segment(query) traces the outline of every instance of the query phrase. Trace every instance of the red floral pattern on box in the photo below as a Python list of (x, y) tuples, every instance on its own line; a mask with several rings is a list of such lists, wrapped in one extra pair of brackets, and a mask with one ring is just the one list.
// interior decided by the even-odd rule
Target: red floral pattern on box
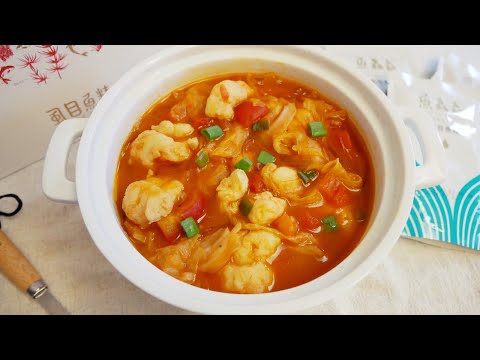
[(62, 79), (62, 74), (71, 62), (70, 57), (74, 56), (88, 57), (89, 53), (99, 53), (102, 49), (102, 45), (16, 45), (14, 54), (11, 47), (15, 45), (0, 45), (0, 58), (3, 62), (10, 61), (5, 65), (0, 67), (0, 85), (7, 85), (13, 81), (13, 85), (17, 85), (27, 80), (35, 82), (37, 84), (47, 84), (47, 81), (54, 79)]
[(14, 69), (14, 66), (8, 65), (6, 66), (0, 67), (0, 79), (4, 84), (8, 85), (8, 83), (12, 80), (9, 78), (7, 78), (8, 74)]
[(9, 57), (13, 56), (13, 53), (9, 45), (0, 45), (0, 59), (5, 62)]

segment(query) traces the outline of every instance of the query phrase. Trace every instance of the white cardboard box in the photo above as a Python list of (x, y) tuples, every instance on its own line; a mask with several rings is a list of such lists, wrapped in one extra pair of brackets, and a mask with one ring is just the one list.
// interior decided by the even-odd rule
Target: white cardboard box
[(142, 46), (138, 45), (56, 45), (47, 46), (26, 45), (0, 45), (0, 179), (44, 157), (49, 140), (56, 125), (65, 119), (76, 117), (88, 117), (99, 100), (113, 83), (128, 69), (141, 60), (166, 47), (165, 45)]

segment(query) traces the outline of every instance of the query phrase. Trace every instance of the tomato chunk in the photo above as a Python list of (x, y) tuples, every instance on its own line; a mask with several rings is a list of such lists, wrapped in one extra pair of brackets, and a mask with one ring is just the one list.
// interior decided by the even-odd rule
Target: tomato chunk
[(180, 224), (181, 218), (180, 214), (170, 214), (156, 222), (161, 231), (165, 239), (169, 242), (174, 242), (180, 235), (182, 231)]
[(298, 216), (298, 220), (300, 224), (303, 229), (312, 230), (313, 230), (317, 229), (320, 225), (321, 224), (319, 219), (315, 217), (307, 210), (305, 210), (302, 214), (301, 216)]
[(284, 214), (272, 224), (275, 228), (284, 234), (288, 236), (293, 236), (294, 234), (295, 236), (298, 231), (298, 223), (295, 217), (285, 214)]
[(350, 192), (334, 174), (327, 173), (323, 178), (319, 179), (318, 184), (320, 190), (323, 196), (331, 203), (336, 206), (343, 206), (350, 203), (352, 199)]
[(215, 119), (205, 116), (198, 116), (192, 119), (192, 125), (195, 129), (199, 129), (212, 126), (215, 122)]
[(249, 188), (251, 192), (255, 193), (259, 193), (263, 192), (267, 190), (267, 188), (259, 172), (255, 171), (253, 171), (248, 174), (249, 180)]
[(338, 156), (345, 155), (349, 155), (349, 153), (353, 148), (352, 140), (348, 131), (344, 129), (332, 129), (328, 138), (329, 144), (337, 155)]
[(249, 127), (255, 122), (263, 118), (269, 111), (268, 107), (261, 103), (254, 104), (253, 102), (249, 101), (245, 101), (235, 107), (235, 120), (245, 127)]
[(357, 148), (353, 142), (350, 135), (349, 131), (342, 129), (332, 129), (327, 137), (328, 144), (336, 155), (340, 160), (343, 166), (349, 171), (351, 171), (363, 177), (366, 172), (366, 164), (364, 160), (360, 155)]
[(203, 194), (197, 191), (189, 195), (185, 201), (175, 208), (173, 212), (167, 216), (156, 222), (162, 232), (163, 235), (167, 241), (172, 242), (176, 240), (181, 235), (182, 231), (180, 223), (181, 221), (190, 217), (194, 218), (196, 222), (205, 214), (206, 200)]
[(178, 206), (178, 211), (182, 218), (185, 219), (189, 217), (193, 217), (197, 221), (204, 215), (205, 211), (206, 204), (206, 200), (204, 196), (201, 192), (198, 191), (191, 193), (183, 203)]
[(343, 206), (351, 203), (352, 202), (352, 198), (351, 193), (342, 183), (336, 190), (332, 199), (332, 203), (336, 206)]

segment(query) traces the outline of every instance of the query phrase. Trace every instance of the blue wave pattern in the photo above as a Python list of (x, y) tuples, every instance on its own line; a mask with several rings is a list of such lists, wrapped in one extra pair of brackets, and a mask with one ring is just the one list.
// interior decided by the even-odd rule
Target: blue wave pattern
[(480, 174), (467, 183), (461, 190), (456, 199), (455, 204), (454, 212), (456, 220), (456, 231), (455, 236), (461, 245), (475, 249), (480, 249)]
[(463, 186), (455, 201), (454, 211), (452, 211), (449, 201), (442, 187), (438, 186), (433, 187), (416, 191), (411, 212), (406, 225), (402, 233), (407, 236), (434, 239), (460, 245), (480, 251), (480, 174)]

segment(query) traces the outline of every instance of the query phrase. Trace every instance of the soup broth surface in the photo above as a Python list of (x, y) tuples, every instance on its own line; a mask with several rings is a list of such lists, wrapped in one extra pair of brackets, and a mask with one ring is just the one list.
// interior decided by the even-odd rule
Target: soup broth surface
[(209, 78), (186, 86), (171, 93), (157, 102), (140, 118), (125, 141), (118, 162), (114, 196), (121, 224), (132, 243), (143, 256), (164, 272), (192, 285), (216, 291), (239, 293), (259, 293), (282, 290), (303, 284), (324, 274), (344, 260), (358, 244), (365, 232), (372, 209), (374, 188), (372, 164), (364, 141), (346, 112), (315, 90), (272, 73), (260, 74), (245, 73)]

